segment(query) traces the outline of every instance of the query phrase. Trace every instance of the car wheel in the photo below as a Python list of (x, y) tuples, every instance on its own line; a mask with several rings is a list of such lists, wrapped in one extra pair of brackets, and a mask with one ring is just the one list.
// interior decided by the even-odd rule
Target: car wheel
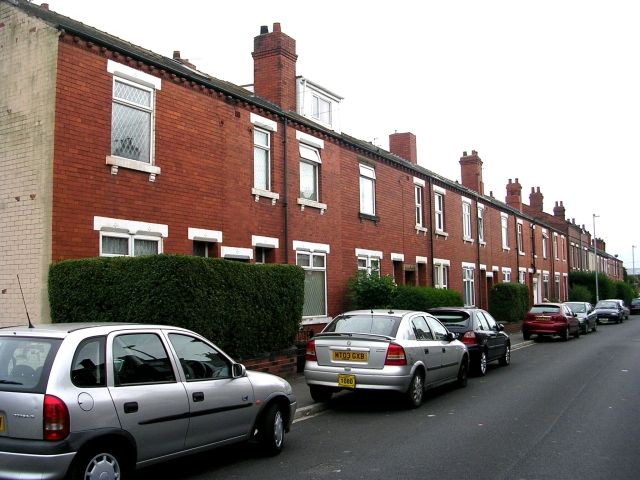
[(326, 402), (330, 400), (332, 396), (333, 392), (330, 388), (316, 385), (309, 385), (311, 398), (316, 402)]
[(424, 380), (422, 375), (417, 371), (412, 378), (411, 382), (407, 391), (405, 395), (409, 408), (416, 408), (420, 406), (422, 402), (423, 398), (424, 390)]
[(583, 330), (582, 333), (586, 335), (587, 334), (589, 333), (589, 329), (588, 322), (585, 322), (585, 323), (582, 330)]
[(129, 478), (130, 469), (128, 460), (124, 454), (120, 449), (105, 445), (97, 445), (78, 453), (73, 463), (71, 469), (70, 480), (125, 480)]
[(467, 386), (468, 376), (468, 364), (467, 362), (464, 358), (461, 363), (457, 377), (456, 385), (460, 388), (463, 388)]
[(562, 340), (564, 341), (568, 341), (569, 337), (569, 327), (567, 326), (563, 333), (561, 335)]
[(528, 332), (523, 331), (523, 339), (526, 340), (530, 340), (531, 336), (532, 335)]
[(511, 351), (509, 343), (508, 345), (507, 343), (504, 355), (500, 358), (499, 359), (499, 364), (503, 366), (507, 366), (510, 365), (510, 361)]
[(284, 445), (285, 427), (284, 415), (280, 406), (274, 403), (266, 411), (260, 422), (258, 432), (258, 441), (264, 453), (268, 455), (274, 455), (279, 454), (282, 450)]
[(487, 357), (486, 353), (483, 349), (479, 356), (478, 361), (475, 366), (475, 374), (479, 376), (483, 376), (486, 375), (487, 369)]
[(575, 333), (573, 334), (574, 338), (578, 339), (579, 338), (581, 334), (581, 330), (579, 326), (577, 327), (579, 328), (577, 328)]
[(597, 330), (598, 322), (596, 321), (593, 326), (591, 330), (591, 331), (595, 333)]

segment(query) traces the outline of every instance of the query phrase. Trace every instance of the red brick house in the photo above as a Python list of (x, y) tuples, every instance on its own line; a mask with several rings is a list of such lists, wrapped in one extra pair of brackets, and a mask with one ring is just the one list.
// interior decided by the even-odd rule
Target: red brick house
[[(462, 184), (418, 166), (415, 135), (408, 133), (391, 134), (389, 152), (343, 133), (338, 119), (340, 96), (296, 74), (296, 43), (275, 23), (271, 32), (264, 26), (254, 41), (254, 86), (249, 90), (206, 75), (177, 53), (167, 58), (23, 0), (0, 0), (0, 60), (3, 65), (0, 122), (1, 213), (0, 226), (0, 324), (12, 324), (25, 313), (15, 276), (19, 274), (33, 320), (49, 321), (46, 281), (49, 263), (71, 258), (162, 253), (204, 255), (245, 261), (299, 264), (306, 270), (304, 323), (318, 326), (345, 308), (346, 283), (359, 269), (393, 275), (397, 283), (448, 288), (462, 292), (467, 303), (487, 307), (489, 290), (495, 282), (520, 281), (530, 286), (532, 299), (567, 298), (567, 232), (518, 201), (513, 191), (504, 203), (484, 194), (481, 159), (475, 151), (460, 158)], [(556, 237), (563, 241), (561, 256), (542, 255)]]

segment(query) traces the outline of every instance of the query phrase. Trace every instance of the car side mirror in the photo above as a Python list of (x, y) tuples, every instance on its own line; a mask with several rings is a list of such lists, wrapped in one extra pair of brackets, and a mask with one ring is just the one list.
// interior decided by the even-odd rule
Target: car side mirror
[(233, 378), (237, 378), (244, 377), (246, 374), (246, 367), (242, 364), (238, 363), (234, 363), (232, 367), (232, 374)]
[(451, 342), (456, 339), (456, 335), (451, 332), (447, 332), (446, 338), (448, 342)]
[(504, 331), (505, 328), (503, 324), (501, 324), (501, 323), (497, 325), (497, 331)]

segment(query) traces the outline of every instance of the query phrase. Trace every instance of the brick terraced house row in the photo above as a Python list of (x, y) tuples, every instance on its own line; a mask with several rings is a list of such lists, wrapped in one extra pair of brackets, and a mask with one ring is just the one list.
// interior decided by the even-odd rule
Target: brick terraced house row
[[(306, 270), (303, 323), (317, 328), (344, 309), (348, 281), (358, 270), (393, 275), (397, 283), (454, 289), (462, 293), (467, 304), (487, 308), (489, 289), (498, 282), (521, 282), (529, 285), (532, 301), (548, 298), (567, 299), (570, 268), (587, 269), (593, 264), (591, 238), (585, 229), (565, 220), (563, 207), (552, 215), (543, 214), (542, 199), (532, 193), (531, 206), (522, 204), (519, 181), (508, 182), (506, 203), (484, 193), (481, 159), (476, 151), (461, 156), (461, 184), (417, 165), (416, 138), (411, 132), (391, 134), (389, 152), (343, 133), (339, 117), (341, 96), (296, 73), (296, 43), (275, 22), (271, 32), (264, 26), (254, 40), (254, 85), (246, 89), (204, 74), (176, 51), (171, 58), (150, 51), (24, 0), (0, 0), (0, 325), (12, 324), (24, 316), (24, 305), (16, 278), (18, 274), (33, 321), (50, 322), (46, 285), (49, 264), (71, 258), (167, 253), (200, 255), (245, 261), (298, 264)], [(597, 246), (603, 269), (613, 259)], [(622, 276), (619, 261), (609, 273)]]

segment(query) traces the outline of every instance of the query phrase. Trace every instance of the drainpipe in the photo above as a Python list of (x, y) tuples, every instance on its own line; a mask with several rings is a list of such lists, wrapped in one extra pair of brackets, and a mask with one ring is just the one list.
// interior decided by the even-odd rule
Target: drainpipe
[[(481, 259), (481, 253), (479, 235), (478, 207), (479, 199), (478, 195), (476, 193), (475, 197), (476, 215), (476, 242), (477, 258), (476, 263), (479, 276), (481, 276), (481, 271), (480, 267)], [(486, 282), (486, 269), (485, 271), (484, 284), (484, 288), (486, 296), (486, 306), (482, 301), (480, 307), (481, 308), (485, 308), (485, 306), (488, 311), (488, 294)], [(478, 290), (480, 290), (480, 282), (478, 282)], [(480, 296), (477, 298), (485, 298)]]
[(284, 211), (284, 232), (285, 254), (285, 264), (289, 264), (289, 237), (288, 214), (288, 157), (287, 152), (288, 148), (287, 137), (288, 133), (287, 129), (288, 123), (288, 118), (284, 115), (283, 138), (283, 153), (284, 175), (283, 209)]

